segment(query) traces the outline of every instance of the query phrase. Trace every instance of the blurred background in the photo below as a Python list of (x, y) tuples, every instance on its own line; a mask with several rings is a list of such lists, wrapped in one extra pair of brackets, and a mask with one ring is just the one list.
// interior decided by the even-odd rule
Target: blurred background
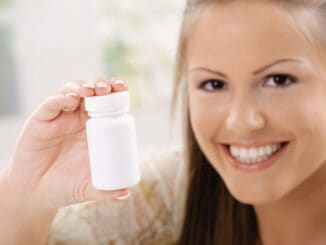
[(24, 122), (33, 110), (47, 97), (57, 92), (65, 82), (76, 79), (89, 80), (99, 76), (108, 77), (119, 76), (128, 80), (132, 103), (132, 113), (135, 117), (138, 138), (140, 157), (145, 158), (154, 153), (169, 148), (179, 147), (181, 142), (181, 134), (178, 127), (174, 129), (173, 140), (169, 136), (169, 109), (172, 87), (174, 58), (177, 42), (177, 38), (185, 0), (139, 0), (135, 1), (123, 0), (0, 0), (0, 168), (7, 164), (13, 151), (17, 138)]

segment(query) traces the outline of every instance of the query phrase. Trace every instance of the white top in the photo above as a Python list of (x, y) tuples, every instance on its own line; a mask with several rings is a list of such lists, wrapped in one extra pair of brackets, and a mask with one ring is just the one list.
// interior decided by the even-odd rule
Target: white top
[(160, 153), (146, 160), (141, 163), (141, 170), (142, 180), (137, 186), (130, 188), (131, 195), (128, 200), (91, 201), (80, 204), (73, 205), (60, 209), (53, 223), (51, 232), (48, 241), (48, 245), (105, 245), (112, 244), (116, 245), (135, 244), (172, 244), (179, 237), (181, 230), (186, 192), (185, 179), (185, 166), (182, 155), (179, 151), (172, 151)]

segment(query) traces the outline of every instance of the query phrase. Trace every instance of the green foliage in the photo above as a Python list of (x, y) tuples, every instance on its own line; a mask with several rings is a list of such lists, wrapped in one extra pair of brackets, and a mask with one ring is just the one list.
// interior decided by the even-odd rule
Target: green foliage
[(139, 93), (139, 83), (137, 83), (137, 68), (135, 58), (137, 55), (137, 53), (132, 45), (126, 41), (119, 39), (110, 39), (104, 44), (103, 49), (103, 55), (104, 55), (103, 59), (105, 66), (107, 75), (108, 73), (110, 77), (122, 77), (128, 80), (128, 86), (129, 90), (133, 93), (132, 99), (132, 103), (135, 107), (139, 107), (142, 103), (141, 97)]
[(6, 8), (9, 4), (9, 0), (0, 0), (0, 10)]
[(108, 70), (108, 73), (112, 75), (113, 76), (118, 76), (122, 74), (126, 76), (133, 76), (135, 72), (131, 63), (132, 58), (134, 53), (132, 47), (130, 47), (127, 43), (122, 40), (108, 40), (108, 41), (104, 48), (104, 61)]
[(142, 106), (148, 98), (159, 98), (172, 83), (172, 70), (176, 38), (175, 35), (178, 29), (178, 21), (181, 17), (181, 13), (177, 9), (182, 6), (179, 1), (171, 0), (160, 0), (156, 1), (148, 0), (138, 0), (136, 4), (130, 4), (130, 0), (109, 1), (105, 0), (99, 0), (101, 12), (100, 19), (101, 26), (100, 31), (103, 63), (106, 69), (106, 72), (109, 77), (116, 76), (128, 79), (128, 86), (132, 94), (133, 105)]

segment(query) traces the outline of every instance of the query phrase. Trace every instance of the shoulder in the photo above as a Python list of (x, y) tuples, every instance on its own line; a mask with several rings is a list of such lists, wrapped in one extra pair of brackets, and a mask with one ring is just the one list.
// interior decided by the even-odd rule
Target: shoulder
[[(141, 166), (142, 180), (140, 183), (140, 188), (142, 185), (151, 186), (155, 186), (164, 192), (164, 190), (169, 192), (170, 195), (174, 189), (177, 182), (183, 181), (184, 173), (184, 163), (182, 155), (179, 150), (167, 150), (154, 154), (156, 155), (151, 156), (144, 160), (142, 160), (140, 166)], [(165, 193), (159, 192), (161, 194)]]
[(184, 171), (185, 167), (182, 154), (180, 150), (163, 150), (141, 161), (141, 167), (142, 179), (140, 183), (130, 190), (134, 196), (134, 206), (137, 213), (142, 215), (138, 218), (144, 224), (137, 235), (137, 241), (141, 244), (170, 244), (178, 234), (179, 230), (178, 226), (182, 216), (185, 188), (185, 180)]
[[(183, 207), (185, 182), (184, 179), (184, 164), (181, 152), (177, 150), (171, 150), (169, 151), (162, 151), (141, 161), (140, 165), (142, 178), (139, 184), (130, 189), (131, 195), (129, 199), (121, 201), (116, 200), (104, 201), (93, 201), (75, 205), (61, 209), (56, 218), (51, 232), (50, 241), (66, 241), (62, 244), (111, 244), (108, 242), (116, 242), (113, 244), (131, 244), (135, 243), (144, 244), (169, 244), (178, 234)], [(57, 244), (53, 242), (48, 245)]]
[(83, 216), (83, 212), (79, 212), (84, 209), (85, 202), (84, 204), (71, 205), (60, 209), (59, 210), (53, 222), (47, 245), (69, 245), (76, 244), (85, 245), (90, 244), (88, 245), (93, 245), (97, 244), (95, 237), (91, 228), (88, 223)]

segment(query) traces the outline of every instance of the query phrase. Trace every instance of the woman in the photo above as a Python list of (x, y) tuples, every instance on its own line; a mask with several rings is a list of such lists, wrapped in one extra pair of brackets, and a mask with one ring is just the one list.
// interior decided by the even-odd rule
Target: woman
[[(113, 82), (97, 81), (97, 86), (79, 81), (68, 83), (61, 92), (45, 101), (28, 120), (19, 138), (12, 161), (1, 179), (1, 227), (6, 227), (1, 234), (1, 244), (43, 244), (47, 241), (60, 244), (80, 244), (88, 239), (88, 244), (114, 244), (107, 234), (123, 234), (133, 236), (121, 227), (140, 227), (139, 218), (147, 215), (157, 203), (162, 203), (163, 215), (158, 214), (144, 226), (153, 228), (152, 232), (146, 233), (142, 229), (134, 230), (139, 238), (121, 244), (233, 244), (326, 244), (326, 197), (325, 193), (326, 161), (326, 115), (323, 111), (326, 105), (325, 40), (326, 1), (284, 0), (231, 1), (223, 0), (188, 0), (186, 8), (179, 43), (175, 89), (175, 96), (180, 92), (184, 103), (186, 140), (185, 162), (188, 169), (184, 185), (181, 176), (172, 185), (169, 181), (182, 172), (181, 161), (177, 156), (158, 159), (156, 175), (146, 173), (141, 184), (133, 190), (133, 202), (99, 201), (128, 194), (128, 190), (106, 192), (94, 190), (90, 183), (84, 129), (86, 115), (83, 109), (83, 98), (87, 96), (98, 96), (127, 89), (125, 85)], [(74, 227), (86, 220), (77, 234), (66, 230), (66, 240), (55, 239), (58, 229), (53, 229), (48, 240), (50, 229), (56, 214), (60, 223), (65, 221)], [(69, 212), (57, 214), (57, 208), (86, 200), (98, 200), (87, 205), (69, 208)], [(150, 161), (143, 170), (156, 167), (156, 162)], [(157, 178), (151, 190), (149, 180)], [(186, 191), (187, 195), (184, 204), (182, 194)], [(77, 241), (78, 236), (87, 238)], [(92, 231), (89, 226), (98, 228)]]

